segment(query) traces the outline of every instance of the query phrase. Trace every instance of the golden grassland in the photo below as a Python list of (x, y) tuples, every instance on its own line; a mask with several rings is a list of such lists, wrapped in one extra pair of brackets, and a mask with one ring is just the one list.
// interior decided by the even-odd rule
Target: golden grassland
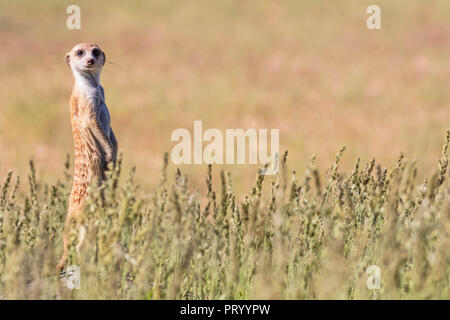
[[(443, 153), (442, 142), (450, 122), (450, 3), (446, 0), (377, 0), (382, 10), (382, 30), (370, 31), (365, 26), (367, 6), (374, 1), (95, 1), (78, 1), (82, 11), (82, 30), (67, 30), (65, 9), (72, 1), (4, 1), (0, 1), (0, 183), (0, 298), (214, 299), (281, 298), (385, 299), (398, 298), (449, 299), (449, 224), (448, 133)], [(85, 244), (77, 254), (75, 247), (80, 234), (73, 229), (69, 262), (81, 266), (82, 290), (67, 291), (54, 268), (62, 250), (61, 238), (71, 183), (71, 160), (63, 167), (67, 153), (73, 158), (68, 102), (73, 79), (63, 57), (78, 42), (97, 42), (106, 53), (108, 62), (101, 76), (124, 162), (113, 170), (104, 186), (92, 188), (80, 225), (87, 230)], [(175, 128), (192, 129), (194, 120), (202, 120), (204, 128), (280, 129), (280, 152), (289, 151), (288, 161), (283, 157), (282, 170), (275, 176), (257, 176), (257, 166), (174, 166), (164, 154), (174, 146), (169, 137)], [(381, 266), (382, 289), (373, 291), (366, 288), (366, 268), (371, 265)], [(338, 150), (346, 144), (345, 155)]]
[[(318, 167), (324, 170), (342, 145), (349, 146), (342, 163), (343, 168), (350, 169), (359, 156), (364, 162), (373, 157), (387, 168), (402, 150), (408, 159), (416, 160), (423, 177), (433, 169), (441, 143), (441, 138), (450, 123), (449, 65), (450, 43), (450, 5), (448, 1), (377, 1), (382, 9), (382, 30), (370, 31), (365, 27), (366, 9), (371, 1), (164, 1), (78, 1), (82, 12), (82, 27), (80, 31), (66, 29), (66, 8), (72, 1), (19, 1), (0, 1), (0, 35), (3, 45), (0, 51), (0, 173), (3, 177), (12, 168), (17, 174), (26, 175), (29, 158), (35, 161), (39, 176), (56, 181), (67, 154), (73, 152), (68, 109), (68, 101), (73, 79), (64, 61), (64, 54), (77, 42), (97, 42), (104, 50), (110, 63), (105, 66), (102, 79), (119, 144), (125, 155), (125, 168), (137, 165), (137, 179), (145, 188), (155, 186), (163, 153), (169, 152), (175, 143), (170, 141), (170, 133), (177, 128), (193, 129), (193, 120), (202, 120), (204, 128), (270, 128), (280, 128), (280, 151), (289, 150), (291, 163), (297, 168), (304, 168), (312, 155), (316, 154)], [(243, 194), (254, 177), (255, 166), (228, 166), (234, 177), (238, 194)], [(205, 190), (202, 175), (206, 166), (184, 166), (194, 187)]]

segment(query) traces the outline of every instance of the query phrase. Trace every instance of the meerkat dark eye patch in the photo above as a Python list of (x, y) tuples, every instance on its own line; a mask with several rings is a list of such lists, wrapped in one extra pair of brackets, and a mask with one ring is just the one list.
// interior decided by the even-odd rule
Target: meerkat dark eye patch
[(77, 50), (76, 53), (76, 55), (80, 57), (84, 55), (84, 50)]
[(100, 54), (99, 50), (97, 49), (93, 49), (92, 52), (93, 56), (97, 58)]

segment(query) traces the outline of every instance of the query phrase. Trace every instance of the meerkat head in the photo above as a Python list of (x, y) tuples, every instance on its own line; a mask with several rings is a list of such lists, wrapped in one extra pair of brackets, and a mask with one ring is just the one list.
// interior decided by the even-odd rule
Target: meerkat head
[(66, 55), (66, 61), (68, 65), (74, 72), (94, 74), (99, 74), (106, 60), (105, 54), (97, 45), (89, 43), (81, 43), (74, 46)]

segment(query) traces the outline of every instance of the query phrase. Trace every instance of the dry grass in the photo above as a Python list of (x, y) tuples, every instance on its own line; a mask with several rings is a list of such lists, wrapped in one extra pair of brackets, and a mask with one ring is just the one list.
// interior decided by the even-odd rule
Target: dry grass
[[(212, 167), (208, 167), (206, 179), (207, 195), (200, 195), (189, 190), (186, 176), (177, 169), (172, 184), (167, 183), (167, 156), (156, 192), (144, 197), (137, 196), (133, 169), (126, 181), (120, 181), (121, 161), (102, 186), (90, 189), (85, 211), (77, 227), (72, 229), (69, 251), (69, 264), (79, 266), (81, 271), (81, 289), (71, 291), (65, 288), (54, 269), (62, 248), (61, 239), (71, 176), (66, 172), (66, 180), (51, 186), (37, 181), (33, 165), (29, 177), (29, 193), (22, 206), (15, 198), (15, 187), (8, 175), (0, 196), (0, 294), (3, 298), (28, 299), (74, 298), (79, 299), (314, 299), (450, 299), (450, 253), (448, 249), (450, 225), (450, 187), (447, 170), (450, 135), (449, 130), (436, 172), (422, 183), (417, 180), (417, 167), (401, 156), (392, 169), (386, 170), (372, 160), (364, 166), (358, 161), (350, 174), (338, 170), (344, 147), (337, 155), (323, 183), (313, 158), (300, 181), (294, 171), (289, 172), (284, 154), (281, 172), (271, 177), (269, 183), (264, 183), (265, 177), (259, 174), (255, 184), (242, 203), (237, 202), (230, 173), (221, 171), (220, 189), (215, 190), (212, 183)], [(381, 269), (381, 289), (368, 291), (366, 269), (375, 264)], [(85, 230), (84, 245), (76, 250), (80, 227)], [(200, 203), (202, 196), (206, 196), (205, 206)], [(268, 188), (268, 196), (263, 196), (263, 188)]]
[[(146, 188), (156, 186), (161, 154), (171, 150), (170, 133), (177, 128), (192, 128), (194, 120), (203, 120), (204, 128), (279, 128), (281, 148), (290, 150), (290, 160), (305, 167), (311, 154), (316, 154), (318, 168), (325, 169), (340, 144), (350, 146), (341, 166), (349, 170), (358, 157), (367, 162), (373, 156), (386, 166), (402, 150), (407, 158), (415, 159), (424, 176), (432, 171), (435, 158), (428, 156), (439, 152), (441, 137), (450, 122), (449, 104), (450, 5), (447, 0), (421, 1), (378, 1), (382, 9), (382, 30), (370, 31), (365, 27), (366, 7), (374, 1), (259, 1), (255, 4), (238, 1), (179, 1), (171, 4), (164, 1), (109, 1), (105, 2), (79, 1), (82, 11), (82, 31), (72, 31), (65, 28), (65, 8), (73, 2), (56, 0), (41, 2), (18, 0), (2, 2), (0, 6), (0, 36), (4, 44), (0, 53), (1, 112), (0, 123), (0, 173), (5, 175), (10, 168), (25, 175), (29, 158), (34, 159), (40, 175), (55, 179), (66, 154), (73, 150), (68, 110), (72, 78), (64, 60), (65, 53), (78, 41), (93, 41), (101, 45), (114, 65), (105, 66), (102, 80), (120, 146), (126, 155), (125, 169), (137, 165), (137, 178)], [(234, 174), (238, 194), (243, 195), (252, 178), (256, 168), (249, 166), (225, 167)], [(182, 169), (188, 173), (194, 186), (204, 191), (201, 175), (206, 166), (188, 166)]]

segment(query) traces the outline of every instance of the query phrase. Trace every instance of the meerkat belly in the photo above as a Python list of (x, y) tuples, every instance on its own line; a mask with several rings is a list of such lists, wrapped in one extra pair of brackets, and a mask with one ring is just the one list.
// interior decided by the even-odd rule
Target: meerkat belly
[(81, 128), (74, 131), (74, 135), (78, 136), (79, 138), (75, 140), (75, 160), (74, 167), (75, 171), (74, 178), (74, 183), (90, 184), (95, 177), (100, 177), (101, 179), (104, 169), (103, 153), (95, 139), (89, 131), (84, 128)]

